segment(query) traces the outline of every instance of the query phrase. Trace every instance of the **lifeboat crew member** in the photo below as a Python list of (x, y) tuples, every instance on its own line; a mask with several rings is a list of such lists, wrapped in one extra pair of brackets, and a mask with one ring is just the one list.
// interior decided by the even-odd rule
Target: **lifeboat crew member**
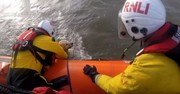
[(106, 92), (110, 94), (180, 94), (180, 69), (178, 65), (180, 62), (179, 57), (180, 59), (180, 47), (179, 43), (180, 39), (180, 27), (170, 22), (166, 22), (166, 13), (165, 8), (161, 0), (126, 0), (125, 4), (119, 14), (119, 28), (118, 32), (120, 37), (125, 36), (127, 31), (128, 35), (135, 41), (139, 41), (138, 40), (142, 42), (142, 49), (138, 52), (136, 57), (126, 69), (121, 73), (113, 77), (111, 77), (105, 74), (98, 72), (95, 66), (86, 65), (83, 69), (84, 73), (90, 77), (94, 83)]
[(14, 44), (13, 48), (14, 52), (13, 57), (8, 74), (7, 79), (7, 84), (15, 87), (24, 89), (29, 90), (33, 90), (33, 88), (41, 86), (52, 86), (53, 88), (53, 83), (51, 83), (47, 82), (45, 78), (43, 77), (41, 73), (43, 69), (43, 66), (52, 65), (52, 64), (55, 60), (55, 58), (61, 59), (65, 59), (67, 58), (67, 54), (64, 50), (58, 43), (59, 42), (54, 41), (53, 37), (54, 35), (54, 27), (52, 23), (50, 21), (46, 20), (42, 20), (38, 25), (36, 28), (28, 28), (28, 30), (24, 32), (19, 36), (18, 41)]

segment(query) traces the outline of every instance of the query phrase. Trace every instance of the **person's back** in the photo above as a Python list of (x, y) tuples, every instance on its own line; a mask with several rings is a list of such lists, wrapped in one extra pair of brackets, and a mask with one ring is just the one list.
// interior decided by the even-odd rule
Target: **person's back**
[[(43, 66), (47, 65), (51, 65), (57, 55), (57, 57), (63, 59), (67, 58), (67, 54), (64, 50), (58, 43), (59, 42), (54, 41), (52, 37), (54, 31), (49, 22), (50, 21), (44, 21), (40, 22), (38, 27), (28, 30), (20, 35), (18, 42), (15, 44), (13, 48), (14, 50), (13, 60), (12, 60), (11, 64), (7, 78), (7, 84), (10, 85), (15, 86), (15, 87), (24, 89), (31, 90), (35, 87), (42, 86), (52, 86), (52, 83), (48, 83), (41, 73), (43, 70), (42, 71)], [(25, 40), (27, 41), (22, 41)], [(22, 43), (24, 44), (19, 44)], [(49, 25), (49, 29), (48, 27)], [(24, 46), (24, 50), (23, 48)]]

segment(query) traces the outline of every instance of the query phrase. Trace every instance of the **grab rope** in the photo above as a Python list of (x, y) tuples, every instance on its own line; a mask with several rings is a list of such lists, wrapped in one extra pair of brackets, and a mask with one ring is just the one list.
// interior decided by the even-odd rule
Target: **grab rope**
[(72, 92), (73, 94), (72, 90), (72, 87), (70, 78), (69, 65), (69, 56), (67, 59), (66, 67), (67, 65), (67, 69), (68, 81), (71, 94)]
[(7, 86), (0, 84), (0, 94), (35, 94), (32, 92), (27, 90), (19, 89), (21, 88), (16, 88), (12, 86)]
[(0, 86), (0, 94), (14, 94), (11, 90), (10, 92), (10, 88), (9, 90), (8, 88), (1, 85)]

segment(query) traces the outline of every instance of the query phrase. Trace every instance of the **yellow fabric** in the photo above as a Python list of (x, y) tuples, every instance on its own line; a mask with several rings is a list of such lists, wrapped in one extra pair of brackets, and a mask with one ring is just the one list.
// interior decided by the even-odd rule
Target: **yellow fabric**
[(149, 54), (143, 54), (136, 58), (132, 64), (128, 66), (126, 70), (123, 72), (114, 77), (110, 77), (106, 75), (101, 74), (98, 76), (96, 76), (96, 84), (101, 88), (108, 93), (113, 94), (180, 94), (180, 69), (178, 65), (174, 61), (167, 57), (163, 54), (157, 53), (153, 53)]
[[(64, 59), (67, 58), (67, 54), (64, 50), (58, 43), (59, 42), (56, 42), (52, 41), (52, 37), (50, 37), (45, 35), (41, 35), (37, 37), (36, 37), (33, 42), (33, 46), (34, 45), (44, 50), (45, 50), (55, 53), (60, 59)], [(17, 55), (16, 62), (14, 65), (15, 65), (14, 68), (26, 68), (30, 69), (35, 70), (38, 72), (40, 72), (42, 68), (42, 64), (33, 56), (31, 52), (27, 50), (28, 51), (19, 51)], [(46, 56), (40, 53), (39, 54), (42, 58), (46, 58), (44, 57)], [(13, 64), (12, 62), (11, 66), (11, 68)]]

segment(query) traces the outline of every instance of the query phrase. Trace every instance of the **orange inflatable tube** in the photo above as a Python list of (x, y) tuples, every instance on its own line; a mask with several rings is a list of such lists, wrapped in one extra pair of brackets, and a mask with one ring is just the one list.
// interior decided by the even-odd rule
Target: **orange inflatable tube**
[[(127, 61), (113, 60), (75, 60), (56, 60), (56, 63), (49, 68), (49, 69), (44, 75), (47, 80), (50, 81), (54, 79), (63, 75), (69, 75), (70, 81), (70, 85), (64, 87), (62, 88), (68, 91), (72, 91), (73, 94), (107, 94), (92, 82), (90, 78), (83, 73), (83, 67), (87, 64), (96, 66), (99, 73), (106, 74), (110, 76), (114, 76), (122, 72), (128, 65)], [(9, 64), (11, 63), (3, 62), (0, 56), (0, 83), (6, 84), (6, 77), (8, 70)], [(9, 58), (4, 58), (3, 56), (3, 59), (11, 59)]]
[(0, 56), (0, 83), (5, 85), (6, 83), (6, 77), (8, 72), (9, 66), (10, 63), (9, 63), (11, 59), (11, 57), (5, 56)]
[(5, 85), (6, 83), (6, 77), (8, 72), (9, 64), (10, 63), (4, 62), (0, 62), (0, 83)]
[[(57, 60), (57, 62), (46, 72), (44, 76), (46, 77), (48, 81), (50, 81), (55, 78), (59, 77), (60, 75), (69, 74), (71, 87), (72, 89), (72, 93), (75, 94), (107, 94), (92, 82), (90, 78), (83, 73), (83, 67), (87, 64), (91, 65), (95, 65), (96, 66), (99, 73), (106, 74), (110, 76), (114, 76), (120, 73), (126, 68), (128, 64), (124, 62), (127, 62), (125, 61), (112, 61), (108, 60), (104, 61), (90, 60), (71, 60), (65, 61), (67, 60), (61, 61), (63, 60)], [(67, 87), (64, 89), (69, 90)], [(65, 66), (66, 66), (66, 68), (64, 68)], [(67, 66), (66, 65), (68, 65), (68, 68)]]

